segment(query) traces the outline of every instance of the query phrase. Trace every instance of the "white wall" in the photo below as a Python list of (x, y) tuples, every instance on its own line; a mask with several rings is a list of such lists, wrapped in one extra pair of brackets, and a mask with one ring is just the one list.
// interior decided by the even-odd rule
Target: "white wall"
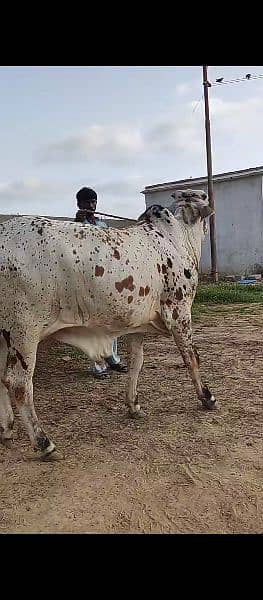
[[(263, 272), (263, 219), (262, 176), (258, 175), (213, 183), (216, 208), (217, 244), (218, 254), (218, 268), (220, 273), (235, 274), (249, 274), (255, 272)], [(172, 190), (146, 194), (146, 205), (147, 209), (151, 204), (158, 204), (169, 207), (172, 200), (171, 196)], [(210, 244), (209, 233), (203, 243), (201, 265), (201, 272), (210, 272)], [(193, 186), (194, 189), (206, 189), (206, 186)]]

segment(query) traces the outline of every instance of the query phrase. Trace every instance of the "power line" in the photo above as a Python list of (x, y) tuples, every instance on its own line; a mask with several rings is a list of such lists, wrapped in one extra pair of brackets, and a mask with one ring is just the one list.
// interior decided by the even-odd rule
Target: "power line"
[(202, 100), (202, 95), (197, 102), (196, 102), (194, 107), (192, 111), (193, 114), (197, 108), (199, 104)]
[[(237, 83), (247, 81), (261, 79), (263, 79), (263, 74), (249, 74), (249, 73), (245, 75), (245, 76), (230, 80), (226, 80), (222, 77), (218, 78), (214, 81), (210, 82), (208, 81), (207, 83), (208, 87), (222, 86), (225, 85)], [(199, 106), (201, 101), (202, 101), (202, 97), (200, 97), (198, 101), (195, 104), (194, 108), (192, 109), (192, 113), (196, 113), (195, 112)]]
[(246, 81), (261, 79), (263, 78), (263, 74), (254, 74), (248, 73), (242, 77), (240, 77), (228, 80), (223, 77), (216, 78), (216, 80), (211, 82), (209, 82), (209, 87), (219, 86), (238, 83)]

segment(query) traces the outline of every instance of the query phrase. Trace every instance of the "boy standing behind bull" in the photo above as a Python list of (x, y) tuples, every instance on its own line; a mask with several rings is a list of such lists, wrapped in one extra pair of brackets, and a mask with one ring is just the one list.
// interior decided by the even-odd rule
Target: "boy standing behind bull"
[[(95, 213), (97, 205), (97, 193), (91, 188), (84, 187), (78, 191), (76, 195), (78, 210), (75, 217), (75, 221), (85, 224), (94, 225), (100, 227), (107, 227), (106, 223), (95, 217)], [(122, 373), (123, 372), (127, 372), (127, 367), (122, 364), (120, 358), (117, 353), (117, 339), (114, 339), (112, 347), (112, 353), (113, 354), (100, 363), (94, 362), (93, 375), (96, 379), (104, 379), (109, 376), (109, 369)]]

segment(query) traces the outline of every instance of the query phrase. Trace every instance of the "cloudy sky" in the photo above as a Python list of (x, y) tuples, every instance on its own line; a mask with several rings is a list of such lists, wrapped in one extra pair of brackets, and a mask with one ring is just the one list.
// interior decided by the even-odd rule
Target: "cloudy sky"
[[(1, 142), (0, 147), (0, 213), (36, 214), (74, 216), (76, 208), (75, 194), (81, 186), (94, 187), (98, 194), (98, 210), (135, 218), (144, 210), (144, 197), (140, 192), (147, 185), (185, 178), (206, 176), (206, 165), (202, 73), (202, 67), (135, 67), (0, 67), (1, 102), (0, 119)], [(263, 78), (214, 86), (210, 87), (211, 122), (213, 149), (213, 173), (263, 165)], [(209, 66), (209, 80), (213, 83), (218, 76), (228, 80), (244, 77), (248, 73), (263, 75), (263, 66)]]

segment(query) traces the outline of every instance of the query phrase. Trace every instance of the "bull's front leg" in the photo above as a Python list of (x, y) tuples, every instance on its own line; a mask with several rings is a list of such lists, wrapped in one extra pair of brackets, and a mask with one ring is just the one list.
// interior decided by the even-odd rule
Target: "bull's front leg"
[(129, 408), (129, 413), (131, 417), (136, 418), (144, 417), (145, 415), (141, 408), (137, 398), (137, 385), (138, 379), (143, 363), (143, 334), (130, 334), (128, 337), (129, 361), (128, 381), (127, 385), (126, 394), (126, 404)]
[(191, 314), (183, 312), (183, 315), (178, 314), (177, 319), (173, 322), (172, 331), (174, 338), (180, 352), (194, 384), (197, 395), (202, 404), (203, 408), (208, 409), (213, 409), (216, 401), (214, 397), (207, 386), (202, 383), (199, 367), (199, 357), (196, 349), (193, 343), (192, 337)]

